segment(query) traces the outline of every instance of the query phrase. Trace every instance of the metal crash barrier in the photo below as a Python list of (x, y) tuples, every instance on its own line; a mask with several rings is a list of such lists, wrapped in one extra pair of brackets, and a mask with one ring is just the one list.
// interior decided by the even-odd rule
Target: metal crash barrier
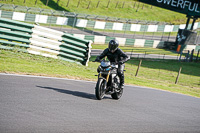
[(67, 61), (73, 62), (87, 66), (90, 57), (91, 49), (91, 45), (92, 41), (81, 39), (65, 33), (48, 28), (36, 25), (29, 24), (3, 18), (0, 18), (0, 49), (5, 49), (12, 50), (16, 48), (20, 51), (21, 51), (33, 54), (40, 55), (53, 58), (60, 59)]

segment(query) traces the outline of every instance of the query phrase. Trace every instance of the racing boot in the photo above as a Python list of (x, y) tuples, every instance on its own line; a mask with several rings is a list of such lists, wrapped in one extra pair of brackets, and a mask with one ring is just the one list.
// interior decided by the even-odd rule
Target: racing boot
[(120, 88), (123, 89), (124, 89), (124, 74), (120, 75)]

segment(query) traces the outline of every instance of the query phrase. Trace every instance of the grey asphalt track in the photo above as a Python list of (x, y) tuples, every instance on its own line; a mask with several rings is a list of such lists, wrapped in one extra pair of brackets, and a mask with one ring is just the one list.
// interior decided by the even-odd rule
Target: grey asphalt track
[(107, 96), (102, 101), (96, 100), (94, 93), (95, 82), (79, 81), (64, 79), (18, 75), (0, 74), (0, 133), (81, 133), (117, 133), (148, 132), (163, 132), (170, 133), (168, 132), (193, 133), (191, 132), (200, 133), (200, 99), (194, 97), (148, 88), (133, 86), (125, 86), (125, 90), (121, 99), (119, 100), (114, 100)]

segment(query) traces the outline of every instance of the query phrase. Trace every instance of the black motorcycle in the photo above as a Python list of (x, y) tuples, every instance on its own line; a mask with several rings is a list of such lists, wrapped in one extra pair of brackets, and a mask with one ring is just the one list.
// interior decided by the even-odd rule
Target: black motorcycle
[(98, 76), (98, 80), (96, 84), (95, 90), (95, 94), (97, 99), (100, 100), (105, 96), (103, 95), (112, 95), (110, 96), (114, 99), (119, 99), (122, 95), (123, 91), (124, 90), (120, 88), (120, 79), (117, 73), (118, 68), (118, 64), (111, 63), (110, 61), (103, 60), (99, 66), (97, 70), (97, 71), (99, 74), (95, 76)]

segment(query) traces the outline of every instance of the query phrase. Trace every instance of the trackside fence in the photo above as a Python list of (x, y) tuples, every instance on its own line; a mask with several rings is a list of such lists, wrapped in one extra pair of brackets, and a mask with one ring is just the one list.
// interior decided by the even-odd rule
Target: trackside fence
[(81, 39), (65, 33), (40, 26), (29, 24), (24, 23), (7, 19), (3, 18), (0, 18), (0, 49), (6, 49), (10, 50), (14, 49), (14, 45), (18, 47), (20, 51), (26, 52), (32, 54), (40, 55), (53, 58), (60, 59), (67, 61), (73, 62), (87, 66), (90, 57), (91, 49), (91, 45), (92, 41)]

